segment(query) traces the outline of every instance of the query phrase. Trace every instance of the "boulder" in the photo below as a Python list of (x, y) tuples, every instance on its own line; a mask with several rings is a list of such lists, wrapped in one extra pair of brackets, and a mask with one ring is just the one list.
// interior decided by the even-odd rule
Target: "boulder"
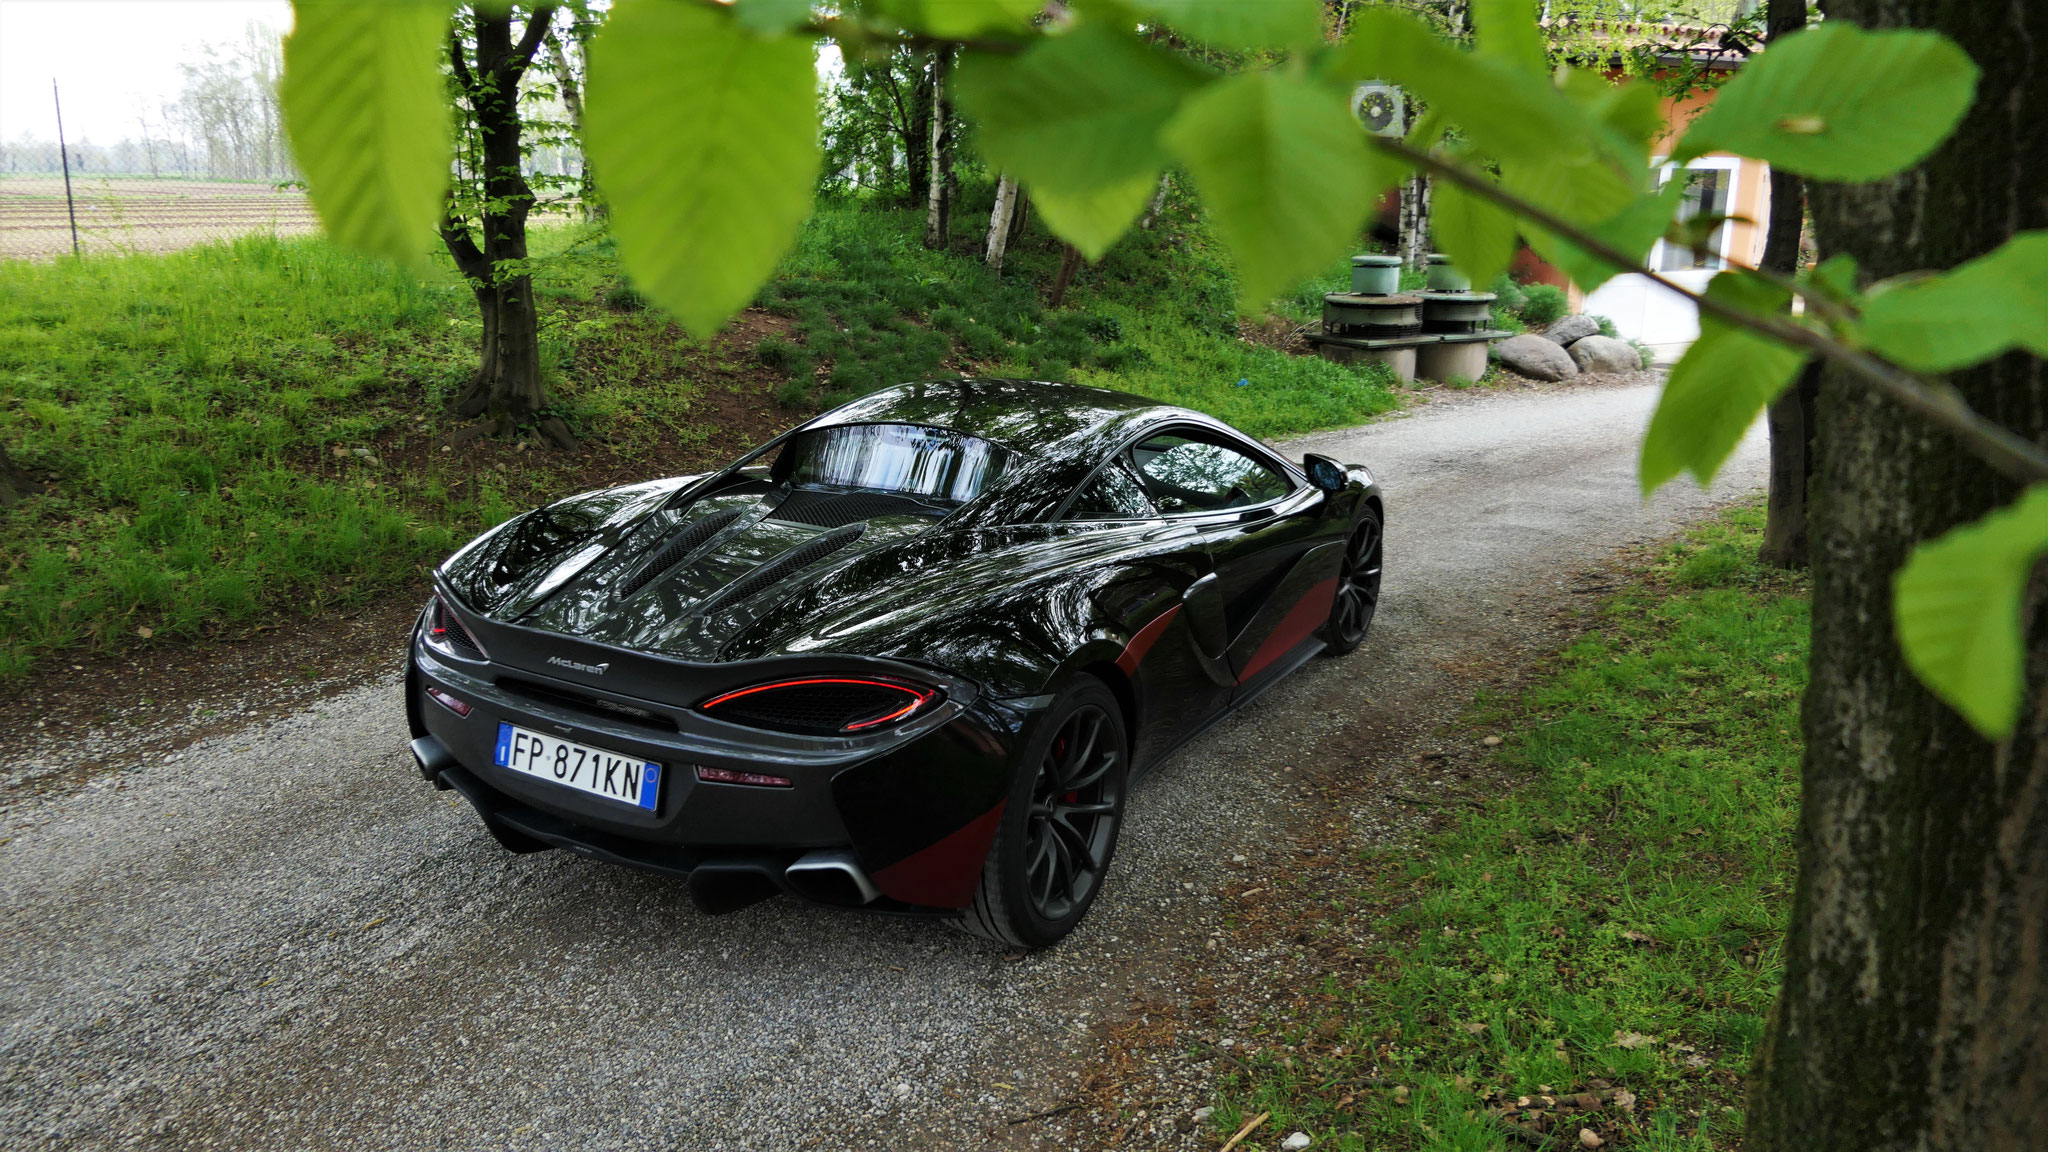
[(1531, 334), (1521, 334), (1509, 338), (1497, 346), (1497, 353), (1502, 364), (1510, 370), (1528, 378), (1545, 381), (1558, 381), (1576, 375), (1579, 370), (1571, 355), (1562, 347), (1543, 336)]
[(1642, 367), (1639, 353), (1633, 346), (1622, 340), (1592, 334), (1576, 341), (1568, 348), (1568, 354), (1583, 373), (1631, 373), (1639, 371)]
[(1562, 347), (1569, 347), (1576, 342), (1599, 332), (1599, 324), (1595, 319), (1583, 314), (1575, 314), (1561, 317), (1541, 334)]

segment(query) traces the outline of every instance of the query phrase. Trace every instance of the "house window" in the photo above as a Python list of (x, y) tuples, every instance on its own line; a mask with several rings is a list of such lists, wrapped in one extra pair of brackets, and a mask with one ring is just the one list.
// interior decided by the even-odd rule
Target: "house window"
[[(1688, 182), (1676, 216), (1681, 222), (1701, 216), (1726, 217), (1732, 214), (1734, 167), (1716, 163), (1714, 157), (1684, 169), (1668, 166), (1661, 173), (1660, 186), (1678, 178)], [(1657, 271), (1718, 270), (1727, 267), (1726, 252), (1730, 229), (1724, 224), (1713, 231), (1703, 251), (1694, 251), (1659, 240), (1650, 265)]]

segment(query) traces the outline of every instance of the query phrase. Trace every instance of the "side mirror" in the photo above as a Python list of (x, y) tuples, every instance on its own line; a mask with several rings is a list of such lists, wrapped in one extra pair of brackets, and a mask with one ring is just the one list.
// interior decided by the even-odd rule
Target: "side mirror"
[(1312, 484), (1319, 489), (1329, 493), (1341, 492), (1348, 483), (1346, 469), (1334, 459), (1310, 452), (1303, 457), (1304, 470)]

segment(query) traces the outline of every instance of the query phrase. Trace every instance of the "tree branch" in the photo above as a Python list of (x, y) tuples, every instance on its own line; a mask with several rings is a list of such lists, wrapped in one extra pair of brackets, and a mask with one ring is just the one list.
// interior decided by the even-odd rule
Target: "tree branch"
[[(883, 43), (923, 50), (951, 47), (1002, 55), (1013, 55), (1022, 51), (1026, 45), (1020, 41), (971, 38), (950, 38), (911, 32), (885, 32), (876, 30), (847, 17), (825, 16), (791, 26), (790, 32), (831, 39), (843, 45), (849, 43)], [(690, 0), (696, 4), (730, 14), (733, 4), (727, 0)]]
[(540, 4), (535, 7), (520, 40), (516, 45), (504, 65), (504, 75), (515, 84), (531, 62), (544, 37), (548, 35), (557, 8), (552, 4)]
[(449, 54), (454, 75), (466, 94), (470, 96), (473, 102), (477, 92), (476, 80), (466, 58), (465, 50), (461, 36), (452, 21), (449, 31)]
[[(1644, 276), (1692, 301), (1702, 313), (1836, 363), (1868, 386), (1951, 433), (1995, 470), (2025, 483), (2048, 481), (2048, 451), (1974, 411), (1952, 386), (1919, 375), (1785, 319), (1754, 315), (1715, 297), (1692, 291), (1652, 270), (1603, 239), (1508, 191), (1481, 175), (1390, 137), (1370, 136), (1373, 146), (1453, 183), (1569, 241), (1616, 268)], [(1832, 307), (1833, 301), (1820, 301), (1792, 285), (1819, 310)]]

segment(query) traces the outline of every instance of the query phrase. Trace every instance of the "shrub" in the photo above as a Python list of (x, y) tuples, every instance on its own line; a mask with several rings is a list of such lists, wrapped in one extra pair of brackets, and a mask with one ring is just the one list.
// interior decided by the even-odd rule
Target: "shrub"
[(780, 387), (776, 394), (776, 401), (784, 407), (799, 409), (809, 406), (812, 402), (813, 386), (808, 378), (796, 378), (790, 380)]
[(1526, 304), (1527, 298), (1522, 286), (1506, 273), (1500, 273), (1488, 288), (1496, 297), (1493, 307), (1496, 319), (1503, 314), (1519, 315)]
[(768, 337), (759, 341), (755, 346), (756, 357), (763, 365), (794, 377), (807, 376), (811, 367), (811, 358), (806, 349), (796, 344), (778, 337)]
[(1567, 298), (1563, 289), (1547, 284), (1530, 284), (1523, 289), (1526, 300), (1520, 314), (1523, 321), (1532, 325), (1548, 325), (1563, 316), (1567, 309)]
[(629, 283), (621, 280), (608, 289), (604, 297), (604, 304), (613, 310), (628, 312), (646, 310), (648, 303), (646, 297)]
[(1642, 368), (1647, 369), (1651, 368), (1655, 361), (1655, 353), (1650, 347), (1638, 340), (1630, 340), (1629, 342), (1637, 351)]
[(1591, 316), (1598, 326), (1598, 334), (1610, 338), (1618, 338), (1618, 331), (1613, 321), (1606, 316), (1597, 314)]

